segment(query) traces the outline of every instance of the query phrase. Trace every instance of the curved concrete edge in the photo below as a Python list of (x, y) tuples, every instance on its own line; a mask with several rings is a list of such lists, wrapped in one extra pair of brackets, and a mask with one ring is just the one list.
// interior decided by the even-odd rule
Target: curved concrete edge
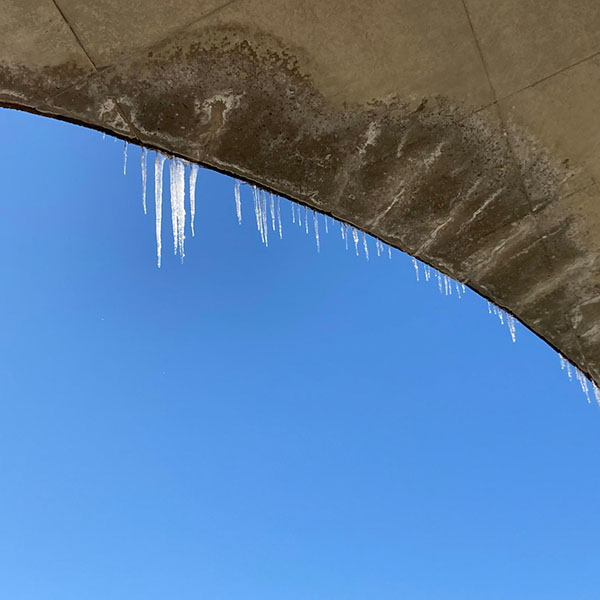
[(146, 51), (103, 69), (82, 67), (73, 62), (35, 68), (24, 65), (0, 65), (0, 103), (107, 131), (131, 142), (173, 154), (261, 186), (345, 222), (413, 256), (466, 285), (509, 312), (567, 358), (595, 382), (600, 384), (600, 194), (594, 179), (581, 178), (581, 169), (548, 150), (517, 118), (508, 118), (501, 101), (482, 107), (448, 95), (390, 95), (374, 101), (348, 101), (320, 92), (303, 49), (291, 47), (264, 30), (218, 20), (193, 26)]

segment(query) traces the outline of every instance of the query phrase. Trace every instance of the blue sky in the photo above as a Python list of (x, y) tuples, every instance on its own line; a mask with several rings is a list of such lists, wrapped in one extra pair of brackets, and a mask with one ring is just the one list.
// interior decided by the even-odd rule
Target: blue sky
[(554, 351), (519, 325), (514, 345), (506, 328), (488, 314), (485, 301), (470, 293), (462, 299), (439, 295), (435, 283), (416, 283), (410, 260), (396, 251), (392, 258), (366, 260), (345, 249), (337, 227), (322, 235), (320, 254), (312, 237), (293, 224), (287, 201), (282, 204), (284, 237), (266, 248), (259, 242), (248, 187), (243, 190), (243, 225), (236, 224), (232, 180), (202, 169), (198, 177), (196, 237), (187, 236), (185, 263), (172, 256), (169, 210), (163, 219), (164, 268), (156, 269), (153, 208), (145, 217), (141, 207), (140, 149), (130, 146), (128, 175), (122, 175), (123, 145), (92, 130), (1, 109), (0, 294), (0, 597), (13, 600), (206, 599), (215, 600), (393, 599), (430, 600), (597, 599), (600, 592), (600, 477), (600, 413), (563, 374)]

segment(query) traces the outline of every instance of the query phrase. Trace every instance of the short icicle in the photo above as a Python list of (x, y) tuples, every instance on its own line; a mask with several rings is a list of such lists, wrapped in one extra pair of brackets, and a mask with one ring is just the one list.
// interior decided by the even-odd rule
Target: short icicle
[(415, 271), (416, 282), (420, 282), (419, 269), (418, 263), (415, 257), (411, 257), (412, 264)]
[(282, 223), (281, 216), (280, 199), (278, 195), (276, 198), (276, 210), (278, 226), (279, 236), (281, 240), (282, 238)]
[(358, 232), (356, 228), (352, 227), (352, 236), (355, 247), (355, 250), (356, 256), (359, 256), (358, 245), (359, 239)]
[(318, 252), (320, 252), (320, 241), (319, 232), (318, 221), (318, 217), (317, 213), (313, 210), (313, 222), (315, 237), (317, 249)]

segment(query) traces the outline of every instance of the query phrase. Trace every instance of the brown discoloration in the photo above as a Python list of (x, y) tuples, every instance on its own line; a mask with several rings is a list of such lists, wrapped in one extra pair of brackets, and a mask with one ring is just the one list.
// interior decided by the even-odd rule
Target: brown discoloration
[[(417, 99), (401, 92), (368, 102), (341, 102), (320, 91), (311, 74), (312, 57), (306, 48), (291, 45), (263, 30), (220, 21), (201, 23), (131, 59), (68, 82), (65, 76), (21, 72), (10, 79), (0, 69), (0, 80), (28, 98), (40, 97), (39, 109), (70, 116), (88, 124), (106, 127), (137, 141), (247, 179), (347, 222), (419, 258), (468, 285), (511, 312), (600, 382), (597, 352), (600, 329), (594, 324), (600, 309), (600, 263), (590, 253), (591, 238), (585, 228), (585, 216), (575, 209), (584, 201), (565, 185), (578, 168), (563, 157), (551, 154), (521, 125), (511, 122), (507, 133), (504, 116), (495, 104), (476, 112), (459, 98), (432, 94)], [(591, 202), (598, 200), (596, 187), (590, 187)], [(55, 81), (45, 92), (45, 77)]]

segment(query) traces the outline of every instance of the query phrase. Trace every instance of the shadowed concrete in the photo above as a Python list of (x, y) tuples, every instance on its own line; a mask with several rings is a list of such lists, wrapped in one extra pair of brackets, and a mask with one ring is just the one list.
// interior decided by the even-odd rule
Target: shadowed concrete
[(126, 139), (178, 155), (256, 183), (356, 226), (463, 282), (514, 315), (600, 383), (600, 152), (600, 3), (596, 0), (429, 0), (280, 0), (181, 0), (130, 2), (115, 0), (0, 0), (0, 103), (109, 131)]

